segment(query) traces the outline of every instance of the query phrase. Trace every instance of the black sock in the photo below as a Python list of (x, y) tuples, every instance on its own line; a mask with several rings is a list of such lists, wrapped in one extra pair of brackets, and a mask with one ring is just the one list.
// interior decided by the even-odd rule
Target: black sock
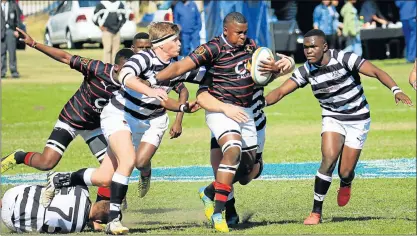
[(206, 196), (212, 200), (214, 200), (215, 193), (215, 189), (213, 183), (213, 182), (205, 188), (204, 193)]
[(235, 206), (235, 199), (233, 196), (233, 198), (227, 201), (225, 205), (226, 214), (226, 218), (227, 220), (230, 216), (234, 216), (237, 215), (236, 209)]
[(110, 190), (111, 194), (110, 201), (110, 211), (108, 221), (109, 222), (114, 221), (112, 220), (117, 219), (121, 220), (121, 211), (120, 206), (122, 202), (123, 198), (125, 198), (128, 188), (128, 182), (129, 180), (127, 176), (124, 176), (116, 172), (115, 172), (112, 179)]
[(81, 185), (86, 186), (87, 186), (85, 182), (84, 181), (84, 173), (87, 169), (86, 167), (75, 172), (72, 172), (70, 178), (70, 182), (71, 186)]
[(21, 164), (24, 163), (25, 156), (27, 155), (27, 152), (19, 151), (15, 153), (14, 157), (17, 164)]
[(317, 172), (315, 179), (314, 192), (314, 203), (312, 212), (321, 214), (322, 210), (323, 202), (331, 183), (332, 177), (321, 174), (322, 173)]

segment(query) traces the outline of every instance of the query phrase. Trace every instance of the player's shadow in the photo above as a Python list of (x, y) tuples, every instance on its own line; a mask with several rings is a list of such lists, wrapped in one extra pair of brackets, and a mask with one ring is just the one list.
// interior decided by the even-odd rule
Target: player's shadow
[(151, 225), (161, 225), (157, 227), (143, 228), (130, 228), (129, 233), (146, 233), (154, 231), (162, 230), (173, 231), (183, 231), (187, 229), (188, 228), (199, 227), (203, 226), (201, 224), (193, 223), (184, 224), (174, 225), (163, 225), (164, 223), (162, 222), (145, 222), (144, 225), (149, 225), (149, 223), (151, 223)]
[(151, 214), (160, 214), (175, 211), (179, 211), (182, 209), (178, 208), (156, 208), (154, 209), (129, 209), (128, 211), (132, 213), (136, 213)]
[(248, 213), (250, 214), (243, 215), (243, 216), (239, 224), (236, 225), (231, 227), (232, 228), (235, 230), (243, 230), (256, 227), (269, 225), (273, 225), (292, 224), (296, 223), (299, 224), (300, 222), (301, 221), (291, 220), (272, 221), (268, 221), (252, 222), (249, 221), (255, 213)]
[(327, 222), (337, 222), (354, 221), (361, 221), (378, 220), (399, 220), (414, 221), (415, 223), (415, 219), (403, 218), (390, 218), (382, 217), (366, 216), (362, 216), (360, 217), (336, 217), (330, 218), (332, 219)]

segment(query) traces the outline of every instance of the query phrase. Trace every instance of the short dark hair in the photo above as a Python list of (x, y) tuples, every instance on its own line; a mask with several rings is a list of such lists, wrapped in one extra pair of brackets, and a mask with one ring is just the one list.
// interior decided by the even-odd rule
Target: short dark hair
[(244, 24), (245, 23), (247, 23), (247, 21), (243, 14), (242, 14), (238, 12), (232, 12), (228, 14), (227, 14), (224, 19), (223, 21), (223, 25), (227, 25), (225, 24), (233, 22)]
[(313, 29), (309, 31), (304, 35), (304, 38), (309, 37), (315, 36), (320, 37), (322, 37), (326, 42), (326, 38), (325, 35), (323, 31), (318, 29)]
[(108, 200), (101, 200), (91, 205), (91, 209), (95, 208), (94, 209), (95, 211), (93, 215), (91, 215), (90, 220), (93, 221), (99, 221), (103, 224), (109, 223), (108, 222), (108, 217), (110, 210), (110, 201)]
[(119, 64), (122, 59), (129, 59), (132, 55), (133, 57), (134, 53), (133, 50), (125, 48), (124, 48), (120, 50), (119, 50), (116, 55), (115, 58), (115, 64)]
[(148, 34), (144, 32), (140, 32), (138, 33), (134, 36), (134, 40), (138, 40), (142, 39), (149, 40), (149, 34)]

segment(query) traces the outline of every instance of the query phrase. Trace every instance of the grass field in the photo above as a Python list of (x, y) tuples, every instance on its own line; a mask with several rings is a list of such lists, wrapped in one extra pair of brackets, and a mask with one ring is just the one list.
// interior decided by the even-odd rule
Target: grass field
[[(337, 188), (340, 181), (335, 178), (324, 203), (324, 223), (314, 227), (307, 227), (301, 224), (311, 210), (313, 185), (313, 175), (310, 180), (255, 181), (247, 186), (236, 186), (237, 208), (244, 222), (231, 233), (240, 234), (416, 234), (416, 178), (376, 179), (355, 179), (352, 200), (345, 208), (339, 208), (336, 203)], [(2, 156), (20, 147), (27, 151), (41, 151), (55, 123), (61, 108), (77, 89), (82, 80), (81, 74), (29, 48), (25, 51), (18, 51), (18, 66), (21, 76), (20, 80), (2, 79), (2, 122), (1, 152)], [(215, 232), (205, 223), (201, 204), (196, 193), (203, 182), (154, 182), (148, 195), (143, 199), (137, 198), (136, 185), (131, 183), (128, 196), (130, 207), (124, 214), (124, 220), (132, 232), (141, 233), (170, 234), (210, 234)], [(266, 147), (264, 153), (265, 163), (312, 162), (321, 160), (320, 147), (321, 110), (308, 85), (291, 95), (278, 104), (265, 109), (268, 118)], [(362, 77), (365, 93), (371, 106), (372, 126), (362, 155), (360, 160), (379, 160), (401, 158), (415, 158), (416, 150), (416, 110), (402, 105), (396, 106), (391, 92), (375, 79)], [(153, 167), (163, 167), (201, 165), (209, 165), (209, 131), (204, 122), (204, 113), (201, 111), (184, 117), (183, 133), (180, 138), (172, 140), (166, 135), (160, 148), (153, 160)], [(81, 138), (77, 138), (67, 150), (56, 170), (61, 171), (75, 170), (88, 166), (97, 166), (96, 161)], [(412, 64), (406, 64), (401, 60), (374, 61), (374, 63), (389, 73), (412, 99), (416, 102), (416, 94), (407, 83)], [(102, 52), (99, 48), (79, 51), (75, 50), (70, 53), (101, 59)], [(6, 174), (29, 173), (40, 172), (23, 166), (18, 166)], [(269, 91), (282, 83), (282, 78), (265, 89)], [(195, 98), (196, 86), (188, 85), (191, 97)], [(2, 193), (11, 186), (2, 185)], [(170, 113), (171, 122), (176, 114)], [(93, 197), (96, 191), (92, 188)]]

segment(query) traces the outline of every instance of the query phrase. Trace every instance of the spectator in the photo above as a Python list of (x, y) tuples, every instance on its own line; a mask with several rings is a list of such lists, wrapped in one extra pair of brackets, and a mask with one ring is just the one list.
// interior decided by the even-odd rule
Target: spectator
[(320, 4), (314, 9), (313, 16), (313, 25), (314, 29), (318, 29), (322, 30), (325, 34), (326, 36), (326, 40), (329, 47), (330, 48), (335, 48), (337, 36), (336, 38), (337, 28), (334, 27), (334, 22), (337, 15), (334, 13), (337, 13), (336, 8), (331, 5), (331, 1), (329, 0), (323, 0), (321, 4)]
[(104, 54), (103, 57), (103, 62), (114, 64), (114, 59), (120, 47), (120, 35), (119, 31), (126, 21), (126, 13), (125, 5), (121, 1), (111, 0), (109, 1), (102, 1), (95, 7), (93, 18), (93, 22), (101, 29), (102, 33), (102, 41)]
[(362, 55), (362, 48), (360, 36), (360, 29), (358, 17), (358, 11), (353, 5), (357, 0), (347, 0), (347, 1), (341, 10), (341, 14), (343, 18), (343, 34), (346, 39), (346, 47), (343, 51), (352, 52), (360, 56)]
[(364, 25), (360, 27), (369, 28), (374, 28), (376, 27), (376, 23), (378, 23), (384, 26), (388, 24), (388, 22), (383, 16), (377, 4), (374, 0), (364, 0), (364, 2), (362, 5), (359, 16), (363, 17), (364, 23)]
[(343, 40), (341, 28), (342, 29), (344, 24), (339, 21), (340, 14), (336, 11), (338, 10), (336, 9), (339, 4), (339, 1), (337, 0), (332, 0), (331, 2), (332, 8), (331, 8), (334, 12), (333, 22), (333, 26), (336, 31), (337, 38), (336, 40), (334, 49), (342, 49)]
[(1, 69), (1, 78), (5, 78), (7, 71), (7, 56), (6, 51), (8, 52), (9, 62), (9, 68), (13, 78), (20, 78), (17, 68), (16, 55), (16, 41), (17, 39), (15, 31), (17, 26), (20, 24), (21, 11), (19, 7), (15, 1), (2, 0), (2, 26), (1, 31), (2, 29), (1, 57), (2, 62)]
[(174, 13), (174, 23), (178, 24), (181, 28), (180, 35), (182, 45), (181, 50), (181, 55), (186, 56), (200, 45), (200, 38), (199, 33), (202, 26), (200, 13), (194, 1), (182, 0), (184, 1), (179, 1), (175, 4)]
[(406, 45), (406, 60), (411, 63), (415, 61), (416, 55), (416, 1), (402, 1), (396, 0), (396, 5), (400, 11), (400, 19), (402, 23), (403, 31), (404, 36)]

